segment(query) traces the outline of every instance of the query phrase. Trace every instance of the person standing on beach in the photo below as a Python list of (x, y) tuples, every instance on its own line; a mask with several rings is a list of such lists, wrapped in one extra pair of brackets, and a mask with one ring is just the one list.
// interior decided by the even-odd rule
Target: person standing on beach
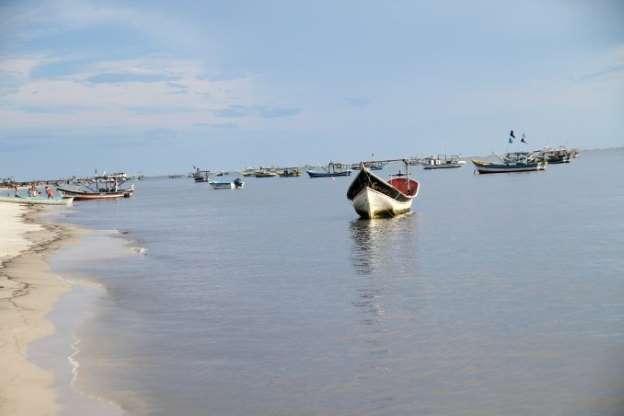
[(48, 200), (49, 199), (53, 198), (53, 194), (52, 190), (49, 186), (45, 186), (45, 190), (47, 195)]

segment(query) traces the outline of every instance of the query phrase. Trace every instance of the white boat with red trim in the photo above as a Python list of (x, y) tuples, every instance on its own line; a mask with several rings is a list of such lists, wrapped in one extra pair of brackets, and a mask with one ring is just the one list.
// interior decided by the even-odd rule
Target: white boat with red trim
[[(374, 174), (362, 163), (360, 171), (350, 186), (347, 192), (347, 198), (352, 201), (355, 211), (363, 218), (370, 219), (384, 217), (392, 217), (410, 212), (413, 200), (418, 194), (420, 186), (416, 180), (410, 179), (407, 173), (400, 173), (392, 177), (387, 181)], [(407, 170), (408, 163), (404, 161), (405, 165)]]

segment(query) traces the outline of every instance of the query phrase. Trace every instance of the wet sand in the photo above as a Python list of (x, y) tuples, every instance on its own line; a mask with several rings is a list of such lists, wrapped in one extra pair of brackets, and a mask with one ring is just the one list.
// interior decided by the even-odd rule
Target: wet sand
[(42, 209), (14, 204), (0, 204), (0, 369), (0, 415), (55, 415), (58, 409), (53, 375), (32, 363), (27, 356), (27, 347), (34, 341), (54, 333), (54, 326), (46, 317), (62, 294), (70, 290), (71, 284), (50, 271), (47, 259), (50, 253), (77, 236), (78, 230), (64, 226), (41, 223), (35, 219)]

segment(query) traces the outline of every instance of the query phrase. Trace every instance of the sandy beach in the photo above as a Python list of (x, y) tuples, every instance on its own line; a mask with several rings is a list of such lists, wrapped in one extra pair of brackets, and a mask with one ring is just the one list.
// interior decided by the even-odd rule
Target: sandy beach
[(46, 260), (48, 253), (72, 235), (69, 228), (55, 225), (41, 224), (34, 221), (40, 209), (13, 204), (0, 204), (0, 369), (0, 415), (54, 415), (57, 410), (56, 398), (53, 386), (53, 376), (30, 362), (27, 357), (27, 348), (30, 343), (40, 338), (54, 333), (54, 327), (45, 317), (63, 293), (70, 289), (70, 284), (51, 272)]

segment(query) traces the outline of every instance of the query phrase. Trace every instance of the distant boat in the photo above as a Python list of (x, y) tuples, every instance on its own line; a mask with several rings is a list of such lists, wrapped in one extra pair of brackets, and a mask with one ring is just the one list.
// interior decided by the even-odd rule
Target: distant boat
[(73, 197), (63, 198), (62, 197), (48, 198), (45, 196), (27, 196), (15, 195), (13, 196), (0, 196), (0, 202), (15, 203), (29, 205), (48, 205), (71, 206), (74, 199)]
[(223, 189), (234, 189), (234, 184), (230, 181), (208, 181), (209, 185), (214, 189), (218, 190)]
[(239, 178), (238, 178), (233, 181), (210, 181), (209, 183), (215, 190), (232, 189), (242, 189), (244, 186), (244, 182)]
[(419, 191), (419, 184), (416, 180), (411, 179), (405, 174), (399, 174), (386, 181), (374, 174), (366, 167), (362, 166), (361, 170), (354, 179), (347, 192), (347, 198), (352, 201), (355, 211), (363, 218), (369, 219), (383, 217), (393, 217), (410, 211), (413, 200), (417, 195)]
[(255, 171), (255, 176), (256, 178), (260, 178), (277, 177), (278, 175), (277, 173), (269, 170), (262, 169)]
[(307, 174), (312, 178), (333, 177), (351, 176), (351, 171), (345, 168), (344, 164), (338, 163), (330, 162), (327, 167), (325, 171), (319, 171), (307, 170)]
[[(365, 162), (365, 166), (370, 170), (376, 170), (374, 171), (383, 170), (384, 166), (385, 165), (381, 162)], [(360, 170), (362, 164), (360, 163), (353, 163), (351, 166), (351, 170)]]
[(242, 189), (244, 186), (245, 184), (246, 183), (239, 178), (236, 178), (233, 182), (235, 189)]
[(301, 176), (301, 172), (299, 168), (284, 168), (277, 172), (280, 177), (296, 177)]
[(570, 163), (570, 161), (578, 155), (578, 151), (575, 149), (570, 149), (563, 147), (558, 148), (546, 148), (539, 150), (534, 153), (535, 158), (542, 161), (548, 162), (548, 164), (557, 164)]
[(200, 170), (199, 168), (195, 167), (195, 171), (191, 175), (195, 182), (198, 183), (202, 183), (207, 182), (209, 181), (209, 177), (211, 173), (209, 170)]
[(449, 157), (439, 155), (436, 157), (429, 157), (425, 158), (420, 162), (423, 164), (423, 168), (427, 170), (438, 169), (459, 168), (463, 166), (466, 162), (460, 159), (459, 156), (454, 155)]
[(411, 166), (419, 165), (423, 163), (423, 159), (422, 159), (415, 156), (408, 159), (407, 160), (407, 164)]
[(384, 166), (384, 163), (380, 162), (373, 162), (366, 165), (365, 166), (370, 170), (374, 170), (376, 171), (383, 170)]
[(535, 158), (535, 156), (528, 152), (513, 152), (504, 155), (501, 162), (492, 162), (477, 160), (471, 160), (475, 167), (480, 174), (499, 173), (523, 172), (544, 170), (546, 168), (547, 162)]

